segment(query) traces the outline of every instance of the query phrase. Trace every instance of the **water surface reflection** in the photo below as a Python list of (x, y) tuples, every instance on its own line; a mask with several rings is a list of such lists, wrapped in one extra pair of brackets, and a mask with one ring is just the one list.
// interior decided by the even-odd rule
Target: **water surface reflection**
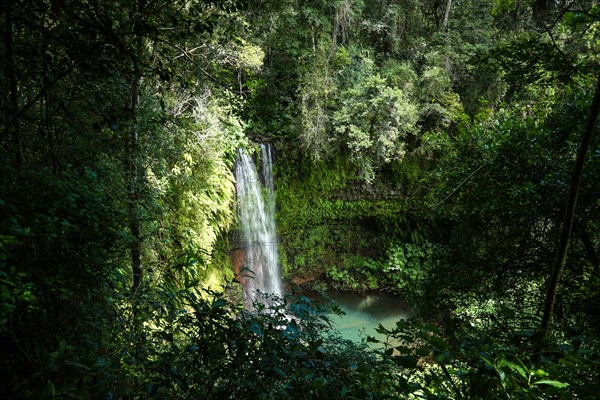
[(388, 329), (393, 328), (398, 320), (409, 318), (411, 314), (409, 306), (398, 297), (390, 294), (382, 293), (370, 293), (360, 294), (344, 292), (336, 292), (332, 291), (327, 293), (331, 298), (346, 314), (342, 316), (332, 315), (331, 320), (344, 338), (357, 342), (369, 335), (383, 340), (383, 336), (376, 333), (375, 330), (380, 323)]

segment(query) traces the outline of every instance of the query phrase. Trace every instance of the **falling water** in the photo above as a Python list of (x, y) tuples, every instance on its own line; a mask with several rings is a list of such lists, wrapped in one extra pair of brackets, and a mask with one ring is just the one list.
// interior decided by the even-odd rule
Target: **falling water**
[(261, 156), (262, 162), (261, 175), (263, 183), (259, 179), (256, 167), (251, 157), (242, 150), (238, 150), (238, 158), (235, 168), (236, 186), (238, 201), (238, 208), (243, 238), (242, 245), (245, 249), (245, 274), (248, 278), (244, 289), (246, 300), (254, 301), (259, 293), (274, 295), (278, 296), (282, 294), (282, 287), (278, 262), (278, 248), (275, 230), (274, 209), (275, 209), (273, 176), (272, 169), (272, 154), (270, 145), (261, 145)]

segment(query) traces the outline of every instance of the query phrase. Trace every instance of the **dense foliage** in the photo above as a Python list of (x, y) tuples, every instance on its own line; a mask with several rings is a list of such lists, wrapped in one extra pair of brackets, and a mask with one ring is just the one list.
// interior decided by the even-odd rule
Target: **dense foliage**
[[(6, 0), (1, 3), (0, 86), (0, 397), (9, 399), (226, 398), (471, 398), (592, 399), (598, 395), (600, 324), (600, 148), (594, 111), (599, 97), (600, 6), (597, 1), (429, 0), (197, 0), (76, 1)], [(229, 255), (236, 222), (233, 165), (238, 148), (269, 140), (276, 148), (277, 217), (282, 269), (290, 291), (296, 286), (358, 291), (379, 290), (401, 294), (424, 322), (402, 321), (359, 344), (344, 340), (332, 328), (327, 314), (337, 310), (303, 296), (288, 296), (271, 309), (243, 310)], [(561, 261), (562, 238), (569, 222), (567, 257)], [(572, 220), (565, 211), (575, 192), (577, 203)], [(584, 167), (580, 183), (574, 184), (576, 159)], [(550, 315), (551, 330), (541, 323)], [(587, 138), (591, 149), (580, 153)]]

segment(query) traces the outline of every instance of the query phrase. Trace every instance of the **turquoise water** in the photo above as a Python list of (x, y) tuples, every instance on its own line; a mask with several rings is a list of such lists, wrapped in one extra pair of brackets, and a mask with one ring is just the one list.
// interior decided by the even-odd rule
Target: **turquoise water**
[(387, 328), (393, 328), (398, 320), (410, 317), (410, 309), (398, 296), (382, 293), (359, 294), (339, 292), (330, 292), (329, 295), (336, 304), (347, 314), (342, 316), (332, 315), (331, 320), (344, 338), (357, 342), (366, 338), (367, 335), (376, 337), (383, 340), (383, 336), (376, 333), (375, 330), (380, 323)]

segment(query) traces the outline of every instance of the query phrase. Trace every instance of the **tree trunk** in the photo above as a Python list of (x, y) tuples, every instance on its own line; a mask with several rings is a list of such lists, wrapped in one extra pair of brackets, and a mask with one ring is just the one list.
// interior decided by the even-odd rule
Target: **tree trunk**
[(581, 185), (584, 164), (586, 157), (596, 125), (600, 108), (600, 76), (599, 76), (587, 124), (577, 156), (571, 180), (571, 184), (566, 206), (557, 257), (548, 286), (543, 315), (538, 342), (538, 357), (550, 329), (550, 324), (553, 316), (557, 290), (560, 278), (565, 266), (569, 244), (572, 233), (573, 224), (579, 189)]
[[(130, 106), (133, 125), (130, 134), (129, 153), (128, 157), (129, 169), (130, 174), (129, 181), (129, 208), (130, 230), (132, 237), (131, 253), (132, 263), (133, 284), (131, 291), (134, 295), (143, 280), (142, 249), (141, 220), (141, 188), (143, 177), (143, 166), (141, 166), (141, 152), (139, 140), (139, 127), (138, 123), (139, 101), (141, 86), (141, 72), (139, 71), (138, 60), (134, 60), (135, 65), (134, 68), (134, 77), (131, 86), (131, 99)], [(137, 39), (136, 56), (140, 57), (143, 50), (143, 39), (140, 35)]]
[(14, 12), (12, 0), (7, 0), (4, 5), (5, 23), (4, 32), (5, 36), (4, 39), (6, 50), (7, 60), (6, 60), (9, 85), (9, 112), (7, 118), (7, 122), (10, 141), (13, 147), (16, 166), (18, 170), (23, 160), (22, 140), (20, 132), (19, 109), (19, 101), (17, 69), (14, 50), (14, 31), (13, 14)]
[(450, 12), (452, 4), (452, 0), (448, 0), (447, 3), (444, 19), (444, 30), (447, 31), (448, 29), (449, 20)]
[(586, 230), (584, 226), (580, 226), (578, 230), (577, 223), (575, 227), (577, 234), (583, 245), (586, 252), (588, 258), (591, 262), (594, 267), (597, 268), (600, 266), (600, 258), (596, 252), (595, 245), (590, 235)]
[(532, 11), (535, 18), (536, 17), (545, 12), (548, 8), (549, 4), (549, 0), (537, 0), (533, 3), (532, 7)]

